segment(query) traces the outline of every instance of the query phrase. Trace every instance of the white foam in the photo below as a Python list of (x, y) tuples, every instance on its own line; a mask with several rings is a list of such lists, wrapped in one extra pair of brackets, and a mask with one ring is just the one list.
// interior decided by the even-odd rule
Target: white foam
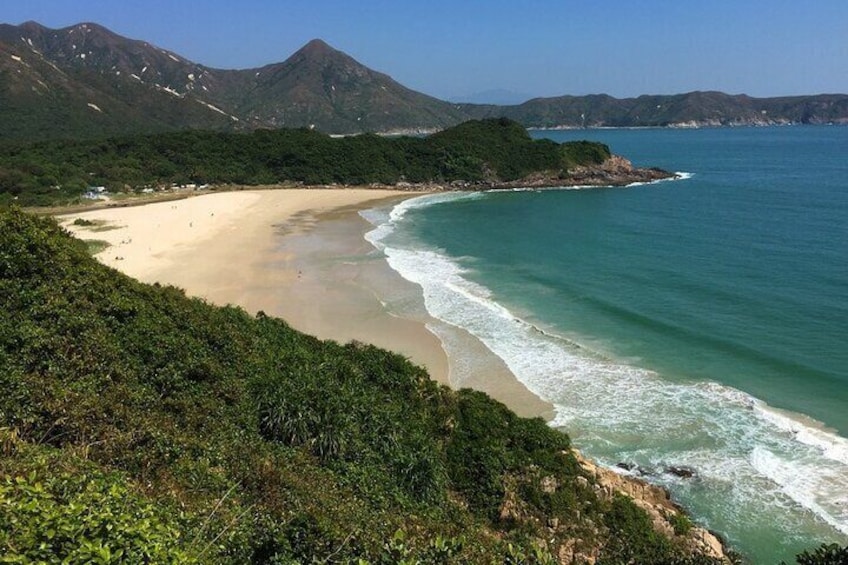
[(823, 466), (816, 460), (801, 461), (779, 456), (764, 448), (758, 446), (753, 449), (751, 456), (751, 463), (759, 472), (773, 481), (792, 499), (811, 511), (844, 534), (848, 535), (848, 477), (845, 473), (845, 469), (833, 466)]
[(658, 184), (662, 183), (671, 182), (690, 179), (693, 177), (693, 173), (681, 172), (676, 172), (670, 177), (651, 181), (641, 182), (636, 182), (626, 185), (627, 188), (633, 187)]
[(365, 239), (379, 249), (383, 249), (382, 240), (395, 231), (397, 225), (404, 217), (408, 211), (440, 204), (446, 202), (481, 198), (484, 193), (476, 192), (448, 192), (421, 196), (403, 201), (392, 208), (387, 216), (381, 214), (377, 211), (371, 210), (360, 212), (361, 216), (377, 227), (365, 234)]
[(755, 407), (760, 417), (772, 424), (777, 428), (791, 434), (795, 440), (804, 444), (818, 449), (822, 456), (837, 462), (848, 465), (848, 440), (828, 431), (819, 423), (771, 408), (766, 403), (758, 402)]

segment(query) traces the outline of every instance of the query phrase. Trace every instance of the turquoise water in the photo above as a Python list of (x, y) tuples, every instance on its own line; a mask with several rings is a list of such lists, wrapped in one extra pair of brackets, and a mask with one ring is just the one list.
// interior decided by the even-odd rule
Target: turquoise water
[[(454, 356), (452, 327), (469, 331), (500, 357), (527, 387), (556, 406), (555, 425), (568, 432), (582, 451), (610, 466), (625, 462), (650, 481), (664, 485), (703, 523), (722, 534), (754, 563), (775, 563), (822, 541), (848, 542), (848, 298), (848, 127), (790, 127), (688, 130), (600, 130), (533, 133), (560, 141), (585, 138), (602, 141), (635, 162), (687, 173), (681, 180), (624, 188), (453, 194), (422, 197), (369, 217), (376, 227), (367, 237), (385, 253), (391, 267), (421, 286), (428, 312), (445, 325), (433, 328)], [(669, 471), (670, 466), (693, 469), (696, 477), (682, 478)]]

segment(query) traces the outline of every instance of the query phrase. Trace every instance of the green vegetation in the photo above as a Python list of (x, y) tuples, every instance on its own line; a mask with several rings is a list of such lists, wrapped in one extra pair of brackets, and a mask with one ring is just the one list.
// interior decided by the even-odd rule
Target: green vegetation
[(644, 513), (627, 499), (602, 499), (569, 450), (568, 437), (548, 428), (541, 419), (522, 419), (481, 393), (440, 387), (404, 358), (372, 346), (324, 341), (294, 331), (282, 321), (260, 314), (253, 318), (237, 307), (215, 308), (174, 288), (144, 285), (94, 261), (80, 241), (71, 239), (53, 221), (12, 210), (0, 211), (0, 450), (0, 552), (3, 562), (47, 561), (122, 563), (548, 563), (563, 550), (599, 555), (601, 563), (668, 563), (686, 556), (680, 541), (658, 537)]
[(824, 544), (811, 551), (805, 551), (796, 556), (796, 560), (799, 565), (843, 565), (848, 563), (848, 546), (841, 547), (836, 544)]
[(574, 165), (600, 163), (611, 155), (606, 145), (590, 142), (555, 143), (549, 140), (532, 140), (523, 127), (504, 118), (465, 123), (426, 138), (387, 138), (369, 134), (336, 139), (309, 129), (262, 130), (249, 133), (192, 131), (91, 141), (56, 141), (0, 146), (0, 204), (51, 205), (77, 201), (89, 186), (104, 186), (113, 192), (191, 184), (248, 185), (300, 182), (307, 184), (394, 184), (400, 182), (484, 182), (513, 181), (538, 172), (558, 178)]
[(671, 524), (674, 530), (675, 534), (680, 535), (684, 535), (690, 531), (693, 526), (691, 521), (686, 514), (674, 514), (670, 519)]
[(41, 481), (33, 470), (28, 476), (7, 477), (0, 485), (0, 547), (7, 553), (0, 560), (5, 563), (43, 562), (50, 563), (63, 559), (70, 563), (183, 563), (189, 561), (189, 554), (181, 549), (179, 521), (169, 516), (166, 505), (157, 506), (137, 494), (119, 476), (109, 476), (94, 470), (83, 474), (49, 473), (45, 481)]
[(88, 251), (90, 255), (95, 255), (103, 251), (112, 245), (104, 240), (85, 240), (85, 244)]

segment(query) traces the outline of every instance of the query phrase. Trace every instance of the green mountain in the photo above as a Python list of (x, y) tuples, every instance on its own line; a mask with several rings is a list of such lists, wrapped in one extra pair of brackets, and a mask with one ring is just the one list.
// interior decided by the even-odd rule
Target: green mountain
[(128, 132), (152, 132), (194, 128), (220, 129), (231, 126), (232, 118), (212, 109), (195, 96), (188, 95), (185, 85), (176, 86), (176, 76), (187, 82), (186, 76), (202, 72), (198, 66), (143, 42), (127, 40), (93, 24), (83, 24), (60, 30), (51, 30), (31, 22), (18, 27), (0, 24), (0, 139), (74, 138), (124, 134)]
[(308, 43), (285, 61), (254, 69), (228, 70), (209, 68), (143, 41), (124, 38), (96, 24), (86, 23), (55, 30), (29, 21), (19, 26), (0, 24), (0, 140), (94, 137), (191, 129), (208, 129), (233, 131), (283, 127), (312, 127), (327, 133), (347, 133), (437, 130), (474, 118), (507, 117), (529, 127), (638, 126), (702, 126), (848, 122), (848, 95), (841, 94), (761, 99), (713, 92), (617, 99), (606, 95), (572, 96), (533, 99), (519, 105), (505, 106), (448, 103), (409, 89), (317, 39)]
[(312, 127), (328, 133), (346, 133), (420, 129), (440, 129), (467, 119), (466, 115), (450, 104), (403, 87), (388, 76), (369, 69), (345, 54), (334, 49), (318, 38), (308, 43), (284, 62), (241, 73), (251, 74), (251, 85), (234, 105), (234, 111), (239, 115), (249, 116), (264, 126), (281, 127)]
[[(144, 285), (98, 263), (51, 220), (0, 209), (0, 513), (0, 552), (5, 562), (122, 563), (474, 563), (544, 564), (566, 562), (709, 564), (701, 531), (676, 511), (662, 491), (616, 477), (615, 486), (605, 486), (601, 472), (584, 469), (569, 449), (569, 437), (549, 428), (541, 419), (521, 419), (482, 393), (442, 388), (404, 358), (372, 346), (319, 341), (260, 313), (255, 319), (236, 307), (216, 308), (170, 287)], [(653, 497), (638, 504), (618, 491), (627, 488)]]
[(802, 124), (848, 124), (848, 95), (841, 94), (769, 98), (755, 98), (744, 95), (730, 95), (719, 92), (691, 92), (677, 95), (646, 95), (635, 98), (618, 99), (605, 95), (569, 96), (533, 99), (519, 105), (510, 106), (462, 105), (462, 109), (476, 118), (495, 117), (507, 117), (530, 127), (545, 128), (568, 127), (653, 127), (659, 126), (698, 127)]
[(447, 127), (468, 118), (450, 104), (405, 88), (387, 76), (371, 70), (319, 40), (313, 40), (283, 62), (249, 70), (221, 70), (203, 66), (145, 42), (123, 38), (96, 24), (85, 23), (54, 31), (31, 21), (20, 26), (0, 25), (0, 139), (35, 139), (108, 135), (190, 129), (237, 130), (276, 127), (314, 127), (324, 132), (341, 133)]

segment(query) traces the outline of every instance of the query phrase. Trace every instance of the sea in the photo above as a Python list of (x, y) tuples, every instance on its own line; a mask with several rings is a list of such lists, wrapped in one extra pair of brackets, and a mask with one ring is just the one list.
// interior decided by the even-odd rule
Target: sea
[[(429, 195), (361, 214), (374, 225), (366, 237), (400, 275), (413, 283), (452, 362), (452, 383), (461, 386), (475, 360), (463, 358), (463, 341), (473, 336), (500, 358), (527, 388), (556, 407), (551, 425), (569, 434), (576, 448), (604, 465), (663, 486), (703, 525), (719, 533), (751, 563), (794, 562), (795, 554), (823, 543), (848, 543), (848, 126), (788, 126), (778, 127), (693, 129), (602, 129), (530, 132), (536, 138), (601, 141), (636, 164), (679, 172), (678, 179), (626, 187), (494, 191)], [(415, 308), (410, 298), (386, 297), (385, 307), (401, 317)]]

